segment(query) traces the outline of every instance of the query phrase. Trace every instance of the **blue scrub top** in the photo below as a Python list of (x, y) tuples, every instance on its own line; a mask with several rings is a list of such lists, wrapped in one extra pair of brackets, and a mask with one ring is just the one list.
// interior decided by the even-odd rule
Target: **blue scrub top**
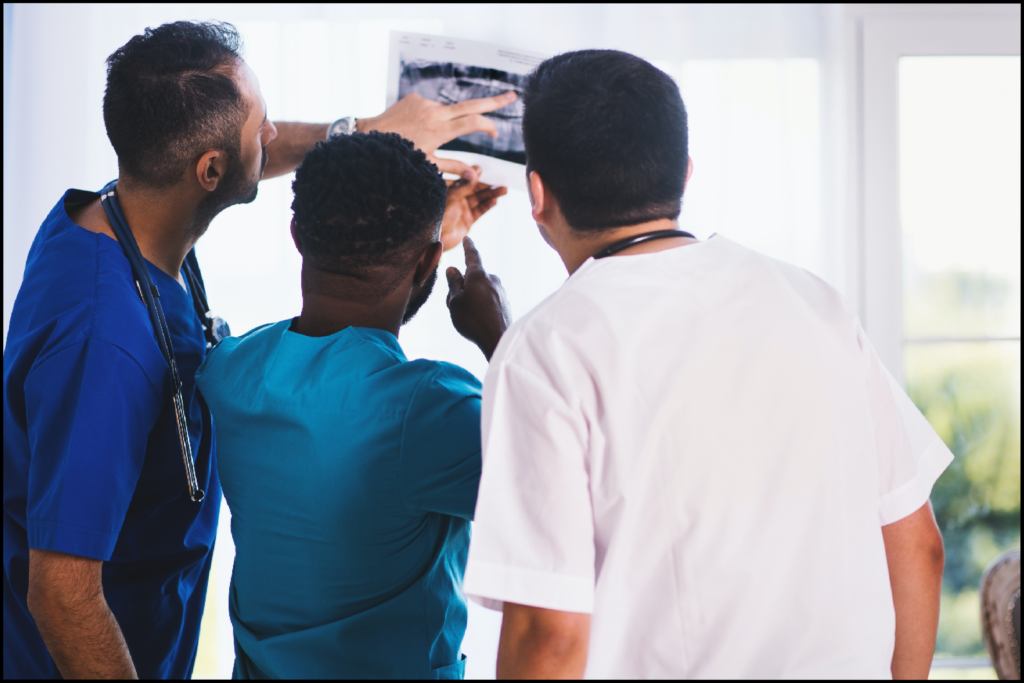
[(66, 207), (94, 200), (97, 194), (70, 189), (46, 217), (30, 249), (23, 280), (12, 311), (4, 359), (4, 678), (60, 677), (26, 606), (29, 548), (59, 552), (103, 561), (104, 596), (120, 626), (140, 678), (183, 678), (192, 675), (221, 496), (215, 467), (212, 434), (204, 420), (194, 386), (194, 372), (205, 357), (205, 339), (188, 291), (150, 263), (150, 274), (159, 289), (181, 374), (198, 479), (208, 495), (200, 505), (188, 498), (171, 403), (170, 375), (121, 247), (113, 238), (81, 228), (69, 218)]
[(218, 440), (218, 462), (236, 550), (229, 604), (236, 645), (236, 678), (463, 678), (464, 662), (460, 649), (468, 614), (461, 587), (480, 473), (480, 384), (474, 376), (455, 365), (423, 360), (407, 361), (395, 335), (379, 329), (351, 327), (325, 337), (309, 337), (291, 331), (289, 319), (222, 342), (210, 355), (196, 379), (214, 414)]

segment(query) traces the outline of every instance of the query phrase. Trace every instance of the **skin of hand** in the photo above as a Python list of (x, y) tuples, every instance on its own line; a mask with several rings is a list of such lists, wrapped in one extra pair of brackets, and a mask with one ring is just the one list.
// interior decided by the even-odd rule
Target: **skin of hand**
[[(498, 198), (507, 194), (507, 187), (495, 187), (478, 181), (473, 182), (461, 179), (454, 181), (449, 181), (446, 207), (442, 221), (441, 240), (444, 251), (448, 251), (461, 243), (477, 220), (496, 205)], [(478, 166), (472, 166), (478, 177), (480, 170)]]
[(446, 271), (449, 288), (447, 303), (454, 327), (463, 336), (477, 345), (489, 361), (502, 335), (510, 324), (510, 316), (506, 296), (498, 277), (487, 273), (483, 268), (481, 258), (470, 237), (466, 237), (463, 241), (466, 260), (466, 270), (464, 274), (454, 267), (449, 267)]
[(452, 105), (445, 105), (413, 93), (404, 97), (378, 116), (357, 120), (357, 130), (361, 132), (376, 131), (397, 133), (410, 140), (419, 148), (424, 151), (442, 172), (456, 175), (470, 181), (479, 179), (470, 165), (451, 159), (439, 159), (434, 155), (438, 147), (456, 138), (475, 132), (485, 132), (494, 137), (498, 136), (494, 122), (483, 115), (501, 108), (515, 101), (518, 95), (511, 91), (498, 96), (466, 100)]

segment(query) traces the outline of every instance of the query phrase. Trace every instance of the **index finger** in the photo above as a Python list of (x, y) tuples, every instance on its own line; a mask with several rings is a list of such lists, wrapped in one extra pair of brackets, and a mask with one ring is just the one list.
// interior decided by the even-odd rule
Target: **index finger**
[(447, 106), (446, 111), (450, 114), (450, 118), (456, 118), (468, 115), (489, 113), (508, 105), (516, 100), (518, 96), (515, 91), (509, 91), (500, 95), (482, 98), (470, 99), (451, 105)]
[(483, 270), (481, 257), (471, 238), (467, 236), (463, 239), (463, 245), (464, 249), (467, 273), (471, 270)]

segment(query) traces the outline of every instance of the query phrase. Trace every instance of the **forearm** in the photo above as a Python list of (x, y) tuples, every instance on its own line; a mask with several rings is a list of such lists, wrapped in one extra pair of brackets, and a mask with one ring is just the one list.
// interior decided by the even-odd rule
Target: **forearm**
[(934, 654), (938, 624), (942, 576), (941, 564), (937, 568), (933, 562), (924, 562), (915, 576), (892, 581), (893, 595), (896, 617), (895, 645), (892, 659), (891, 670), (894, 679), (926, 679), (929, 673)]
[[(316, 143), (326, 139), (329, 123), (274, 122), (278, 135), (267, 148), (269, 159), (262, 179), (268, 179), (289, 173), (295, 170), (307, 153)], [(363, 133), (376, 129), (378, 117), (366, 117), (357, 119), (356, 130)]]
[(504, 607), (497, 662), (497, 679), (517, 678), (556, 679), (582, 678), (585, 670), (588, 652), (590, 615), (562, 612), (507, 603)]
[(549, 640), (528, 634), (523, 637), (514, 639), (502, 639), (499, 646), (496, 674), (498, 679), (579, 679), (583, 676), (586, 660), (586, 644), (577, 642), (568, 645), (553, 643)]
[(263, 179), (273, 178), (294, 171), (301, 162), (305, 155), (316, 143), (325, 139), (327, 130), (329, 124), (321, 123), (275, 122), (278, 133), (277, 137), (267, 146), (268, 161), (263, 175)]
[(101, 679), (134, 679), (138, 677), (120, 627), (101, 593), (87, 600), (65, 601), (51, 598), (35, 599), (30, 606), (30, 610), (45, 643), (63, 678)]
[(944, 558), (942, 538), (932, 512), (930, 504), (926, 503), (916, 512), (893, 524), (882, 527), (896, 620), (895, 644), (890, 671), (895, 679), (923, 679), (928, 677), (934, 653), (938, 623)]

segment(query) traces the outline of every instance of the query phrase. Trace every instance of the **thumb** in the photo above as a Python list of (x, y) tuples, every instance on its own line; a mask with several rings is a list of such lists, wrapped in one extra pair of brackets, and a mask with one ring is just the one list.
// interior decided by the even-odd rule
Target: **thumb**
[(434, 158), (433, 161), (441, 172), (459, 176), (464, 179), (470, 182), (474, 182), (478, 179), (479, 173), (470, 165), (454, 159), (440, 158)]
[(456, 294), (462, 291), (464, 283), (463, 276), (457, 268), (453, 267), (448, 267), (445, 272), (449, 287), (448, 301), (450, 302), (452, 297)]

